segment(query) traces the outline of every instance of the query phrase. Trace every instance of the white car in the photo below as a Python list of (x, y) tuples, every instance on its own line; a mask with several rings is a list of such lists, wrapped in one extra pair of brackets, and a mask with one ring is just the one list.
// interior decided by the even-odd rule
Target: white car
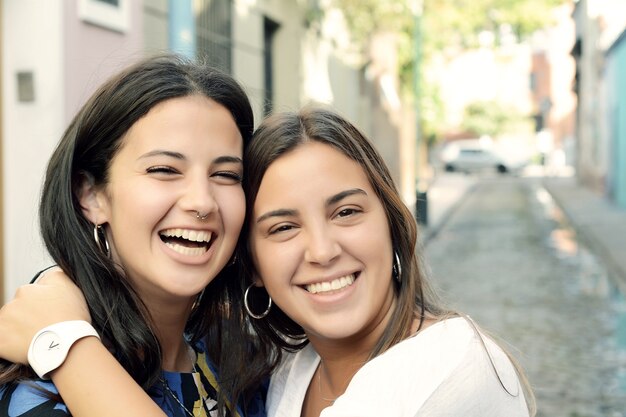
[(494, 149), (489, 140), (487, 141), (480, 139), (473, 139), (471, 140), (461, 140), (452, 142), (445, 146), (441, 154), (441, 158), (445, 171), (450, 172), (463, 172), (494, 171), (503, 174), (519, 170), (525, 165), (525, 161), (508, 159)]

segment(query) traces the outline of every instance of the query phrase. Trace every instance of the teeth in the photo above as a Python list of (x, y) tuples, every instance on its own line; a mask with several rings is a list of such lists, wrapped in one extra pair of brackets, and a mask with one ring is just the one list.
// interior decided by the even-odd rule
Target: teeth
[(167, 242), (165, 244), (172, 249), (177, 252), (184, 255), (189, 256), (199, 256), (205, 253), (206, 252), (206, 248), (202, 247), (194, 248), (186, 247), (175, 243)]
[(316, 294), (321, 292), (325, 292), (337, 290), (344, 288), (351, 285), (355, 281), (354, 274), (351, 274), (334, 280), (325, 282), (310, 284), (306, 285), (306, 290), (311, 293)]
[(176, 237), (185, 239), (190, 241), (197, 242), (202, 242), (209, 243), (212, 237), (212, 233), (207, 231), (201, 231), (185, 229), (175, 228), (177, 229), (167, 229), (160, 234), (169, 237)]

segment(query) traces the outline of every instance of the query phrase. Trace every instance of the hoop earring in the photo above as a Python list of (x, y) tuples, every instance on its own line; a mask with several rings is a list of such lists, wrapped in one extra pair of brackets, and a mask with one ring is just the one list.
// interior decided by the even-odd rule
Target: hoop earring
[[(94, 224), (94, 239), (99, 249), (104, 252), (108, 259), (110, 257), (110, 247), (106, 235), (106, 233), (103, 228), (102, 225)], [(102, 240), (104, 243), (104, 249), (100, 240), (100, 235), (102, 235)]]
[(247, 288), (244, 294), (244, 306), (246, 311), (249, 316), (255, 319), (261, 319), (265, 317), (269, 314), (272, 304), (272, 299), (268, 293), (268, 298), (269, 300), (268, 305), (265, 311), (258, 315), (252, 312), (250, 309), (248, 301), (249, 290), (254, 286), (254, 284), (250, 284)]
[(397, 280), (398, 284), (402, 282), (402, 269), (398, 253), (394, 249), (394, 260), (392, 268), (392, 273), (393, 277)]

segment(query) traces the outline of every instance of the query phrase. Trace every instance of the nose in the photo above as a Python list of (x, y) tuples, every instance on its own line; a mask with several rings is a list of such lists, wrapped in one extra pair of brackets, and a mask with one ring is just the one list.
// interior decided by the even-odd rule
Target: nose
[(321, 227), (309, 234), (304, 257), (306, 262), (322, 265), (327, 265), (333, 262), (341, 254), (341, 246), (334, 236), (331, 230), (327, 227)]
[(204, 220), (211, 214), (218, 210), (218, 205), (213, 193), (213, 190), (209, 179), (204, 176), (200, 176), (193, 178), (189, 178), (181, 196), (179, 200), (179, 205), (184, 211), (188, 212), (198, 219)]

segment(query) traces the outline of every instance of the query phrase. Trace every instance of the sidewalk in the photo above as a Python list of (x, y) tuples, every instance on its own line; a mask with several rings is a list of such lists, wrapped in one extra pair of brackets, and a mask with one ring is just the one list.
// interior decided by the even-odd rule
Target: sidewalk
[(602, 259), (613, 274), (619, 287), (626, 292), (626, 210), (620, 209), (605, 198), (576, 183), (576, 178), (547, 178), (542, 181), (544, 186), (564, 213), (580, 238), (596, 255)]

